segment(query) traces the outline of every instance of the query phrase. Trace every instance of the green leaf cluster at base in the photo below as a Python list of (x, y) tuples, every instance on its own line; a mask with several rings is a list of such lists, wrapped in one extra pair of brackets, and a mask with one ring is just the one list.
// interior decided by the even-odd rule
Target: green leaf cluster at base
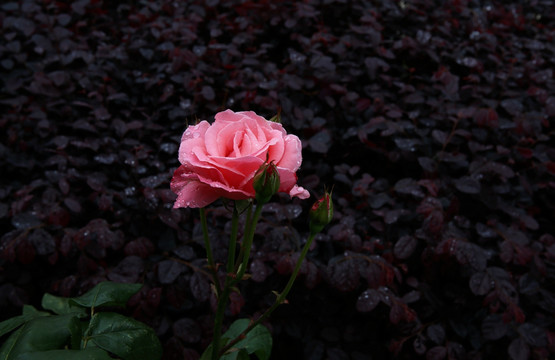
[[(272, 338), (270, 333), (267, 328), (259, 324), (246, 334), (244, 338), (231, 347), (225, 354), (221, 356), (220, 360), (249, 360), (252, 353), (260, 360), (267, 360), (270, 358), (272, 345)], [(249, 326), (251, 320), (245, 319), (238, 319), (231, 325), (227, 331), (223, 334), (220, 348), (224, 347), (230, 341), (241, 335)], [(200, 360), (210, 360), (212, 356), (212, 343), (201, 356)]]
[(117, 358), (125, 360), (154, 360), (162, 358), (162, 349), (159, 341), (153, 330), (141, 322), (114, 312), (97, 312), (98, 308), (107, 307), (124, 307), (131, 296), (140, 290), (141, 284), (123, 284), (104, 281), (85, 294), (75, 298), (62, 298), (47, 294), (43, 295), (42, 304), (43, 308), (53, 313), (40, 311), (29, 305), (24, 306), (22, 315), (0, 322), (0, 337), (12, 333), (0, 348), (0, 360), (104, 360)]

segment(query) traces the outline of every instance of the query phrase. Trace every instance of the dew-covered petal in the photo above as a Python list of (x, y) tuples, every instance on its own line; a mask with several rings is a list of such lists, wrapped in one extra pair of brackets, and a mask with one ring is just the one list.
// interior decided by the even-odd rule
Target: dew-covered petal
[(198, 176), (188, 171), (186, 167), (182, 165), (175, 170), (170, 183), (170, 188), (174, 193), (178, 194), (179, 192), (189, 181), (198, 179)]
[(186, 207), (195, 208), (199, 208), (207, 206), (222, 196), (222, 192), (218, 191), (210, 186), (199, 181), (188, 181), (177, 194), (178, 196), (174, 204), (174, 208)]
[(197, 174), (189, 172), (185, 166), (180, 166), (174, 173), (170, 185), (171, 190), (178, 195), (173, 207), (175, 208), (186, 207), (193, 207), (193, 208), (206, 206), (222, 196), (221, 192), (217, 189), (210, 188), (210, 186), (200, 182)]
[(227, 156), (230, 151), (229, 147), (232, 145), (230, 140), (237, 131), (241, 131), (242, 127), (240, 123), (235, 123), (216, 121), (207, 130), (204, 137), (205, 148), (208, 155), (217, 156)]
[(204, 144), (204, 140), (205, 134), (210, 125), (207, 121), (201, 121), (199, 124), (188, 127), (183, 134), (178, 152), (178, 158), (181, 164), (186, 162), (193, 148), (196, 147), (203, 149), (205, 148)]
[(288, 135), (284, 137), (284, 147), (283, 156), (277, 164), (280, 167), (286, 168), (291, 170), (294, 172), (298, 170), (302, 162), (302, 145), (300, 140), (297, 136), (293, 135)]

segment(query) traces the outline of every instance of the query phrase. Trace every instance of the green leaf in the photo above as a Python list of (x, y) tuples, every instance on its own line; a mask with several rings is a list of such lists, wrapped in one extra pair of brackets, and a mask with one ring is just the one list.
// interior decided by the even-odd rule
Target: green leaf
[(0, 323), (0, 336), (2, 336), (14, 330), (28, 321), (24, 315), (20, 315), (6, 320)]
[(30, 320), (35, 318), (47, 316), (50, 316), (51, 314), (47, 312), (37, 310), (36, 308), (30, 305), (24, 305), (23, 307), (22, 314)]
[[(267, 328), (259, 324), (246, 334), (246, 337), (242, 340), (236, 343), (230, 351), (221, 357), (221, 360), (239, 360), (243, 359), (242, 351), (243, 349), (249, 354), (255, 354), (259, 360), (267, 360), (270, 358), (272, 345), (272, 338), (270, 333)], [(246, 330), (250, 323), (250, 319), (239, 319), (232, 323), (232, 324), (228, 330), (223, 334), (223, 338), (230, 339), (234, 339), (240, 335), (245, 330)]]
[(55, 316), (49, 316), (36, 318), (28, 322), (10, 337), (0, 350), (0, 360), (12, 360), (23, 353), (59, 349), (63, 349), (69, 342), (71, 334), (69, 327), (75, 317), (72, 315), (59, 315)]
[(58, 297), (47, 293), (44, 294), (42, 299), (41, 306), (45, 309), (49, 310), (59, 315), (69, 314), (76, 313), (84, 315), (88, 314), (86, 308), (80, 305), (77, 305), (69, 298)]
[(83, 347), (85, 348), (91, 344), (112, 353), (125, 360), (141, 360), (139, 359), (151, 360), (160, 359), (162, 355), (162, 348), (158, 338), (152, 329), (146, 325), (133, 319), (116, 313), (106, 312), (102, 312), (94, 315), (91, 320), (88, 328), (85, 332)]
[(7, 360), (12, 357), (9, 356), (12, 352), (13, 348), (17, 342), (21, 335), (23, 328), (19, 328), (18, 330), (11, 334), (8, 338), (0, 348), (0, 359), (3, 360)]
[(80, 319), (81, 317), (77, 316), (73, 318), (68, 325), (68, 328), (70, 332), (70, 342), (71, 344), (70, 349), (81, 349), (81, 342), (83, 338), (85, 332), (89, 325), (89, 321)]
[[(211, 360), (212, 358), (212, 354), (213, 342), (211, 342), (207, 348), (205, 350), (201, 356), (199, 360)], [(230, 339), (226, 339), (222, 338), (220, 341), (220, 349), (221, 349), (226, 345), (229, 340)]]
[(70, 301), (82, 306), (92, 308), (103, 306), (115, 306), (124, 307), (131, 296), (138, 292), (142, 286), (141, 284), (129, 284), (110, 282), (101, 282), (92, 289), (80, 297), (71, 298)]
[(23, 305), (23, 314), (19, 316), (13, 317), (4, 321), (0, 322), (0, 337), (14, 330), (18, 327), (38, 317), (49, 316), (50, 314), (46, 312), (39, 311), (32, 306), (28, 305)]
[(15, 360), (113, 360), (106, 351), (96, 348), (81, 350), (53, 350), (47, 351), (26, 353), (18, 356)]
[(248, 353), (245, 349), (243, 349), (231, 348), (226, 354), (221, 357), (221, 359), (230, 360), (250, 360), (250, 357)]

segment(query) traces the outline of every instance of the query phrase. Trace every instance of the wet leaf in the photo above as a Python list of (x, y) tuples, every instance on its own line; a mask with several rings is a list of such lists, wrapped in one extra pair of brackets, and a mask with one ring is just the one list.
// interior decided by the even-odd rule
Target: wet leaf
[(418, 243), (417, 239), (411, 236), (405, 235), (398, 239), (394, 246), (393, 251), (395, 256), (399, 259), (406, 259), (410, 257), (413, 253), (417, 247)]
[(367, 289), (358, 297), (356, 305), (357, 310), (361, 312), (369, 312), (373, 310), (379, 303), (381, 298), (379, 293), (375, 290), (371, 289)]
[(162, 355), (162, 348), (157, 336), (152, 329), (144, 324), (133, 319), (116, 313), (104, 312), (94, 314), (84, 335), (84, 340), (125, 360), (138, 359), (160, 359)]

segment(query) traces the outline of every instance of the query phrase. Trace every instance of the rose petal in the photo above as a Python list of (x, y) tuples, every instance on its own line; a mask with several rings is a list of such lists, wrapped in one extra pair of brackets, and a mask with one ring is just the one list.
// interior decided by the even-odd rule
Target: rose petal
[(238, 116), (235, 114), (241, 114), (241, 112), (236, 113), (231, 110), (227, 109), (227, 110), (220, 112), (215, 115), (215, 123), (220, 122), (234, 122), (238, 121)]
[(280, 160), (276, 165), (285, 168), (289, 169), (294, 172), (298, 170), (302, 162), (302, 145), (300, 140), (297, 136), (293, 135), (288, 135), (284, 137), (284, 144), (285, 146), (282, 158)]
[(204, 138), (206, 153), (213, 156), (227, 156), (231, 149), (227, 149), (233, 144), (228, 140), (236, 131), (242, 132), (242, 125), (239, 123), (234, 123), (218, 121), (215, 121), (206, 132)]
[(177, 194), (189, 181), (198, 179), (198, 176), (194, 174), (189, 172), (185, 166), (180, 166), (175, 170), (172, 178), (170, 183), (170, 187), (173, 192)]
[(260, 159), (264, 161), (268, 160), (269, 162), (273, 161), (276, 163), (281, 160), (283, 153), (282, 148), (285, 146), (279, 144), (283, 144), (283, 138), (271, 138), (267, 143), (262, 146), (255, 152), (251, 154), (251, 155)]
[(306, 199), (310, 197), (310, 195), (308, 191), (302, 187), (297, 185), (294, 185), (292, 189), (289, 191), (289, 195), (292, 197), (296, 196), (297, 197), (301, 199)]
[(178, 152), (178, 158), (181, 164), (185, 163), (190, 153), (194, 147), (199, 147), (204, 148), (204, 140), (205, 134), (210, 125), (207, 121), (201, 121), (199, 124), (190, 126), (187, 128), (183, 134)]
[(209, 157), (199, 152), (197, 161), (191, 163), (195, 172), (205, 178), (209, 178), (232, 187), (238, 187), (245, 183), (245, 178), (252, 177), (254, 173), (260, 166), (263, 162), (261, 159), (250, 156), (239, 158), (233, 158), (210, 156)]
[(226, 119), (230, 119), (230, 116), (234, 118), (235, 122), (238, 118), (237, 115), (239, 115), (242, 117), (241, 121), (245, 121), (245, 118), (251, 119), (261, 124), (266, 124), (267, 120), (263, 117), (258, 115), (254, 112), (252, 111), (243, 111), (235, 113), (230, 110), (226, 110), (224, 116)]
[(197, 181), (188, 181), (180, 190), (177, 194), (178, 196), (174, 204), (173, 208), (187, 207), (194, 208), (198, 208), (205, 207), (221, 197), (221, 192), (216, 190), (210, 186)]

